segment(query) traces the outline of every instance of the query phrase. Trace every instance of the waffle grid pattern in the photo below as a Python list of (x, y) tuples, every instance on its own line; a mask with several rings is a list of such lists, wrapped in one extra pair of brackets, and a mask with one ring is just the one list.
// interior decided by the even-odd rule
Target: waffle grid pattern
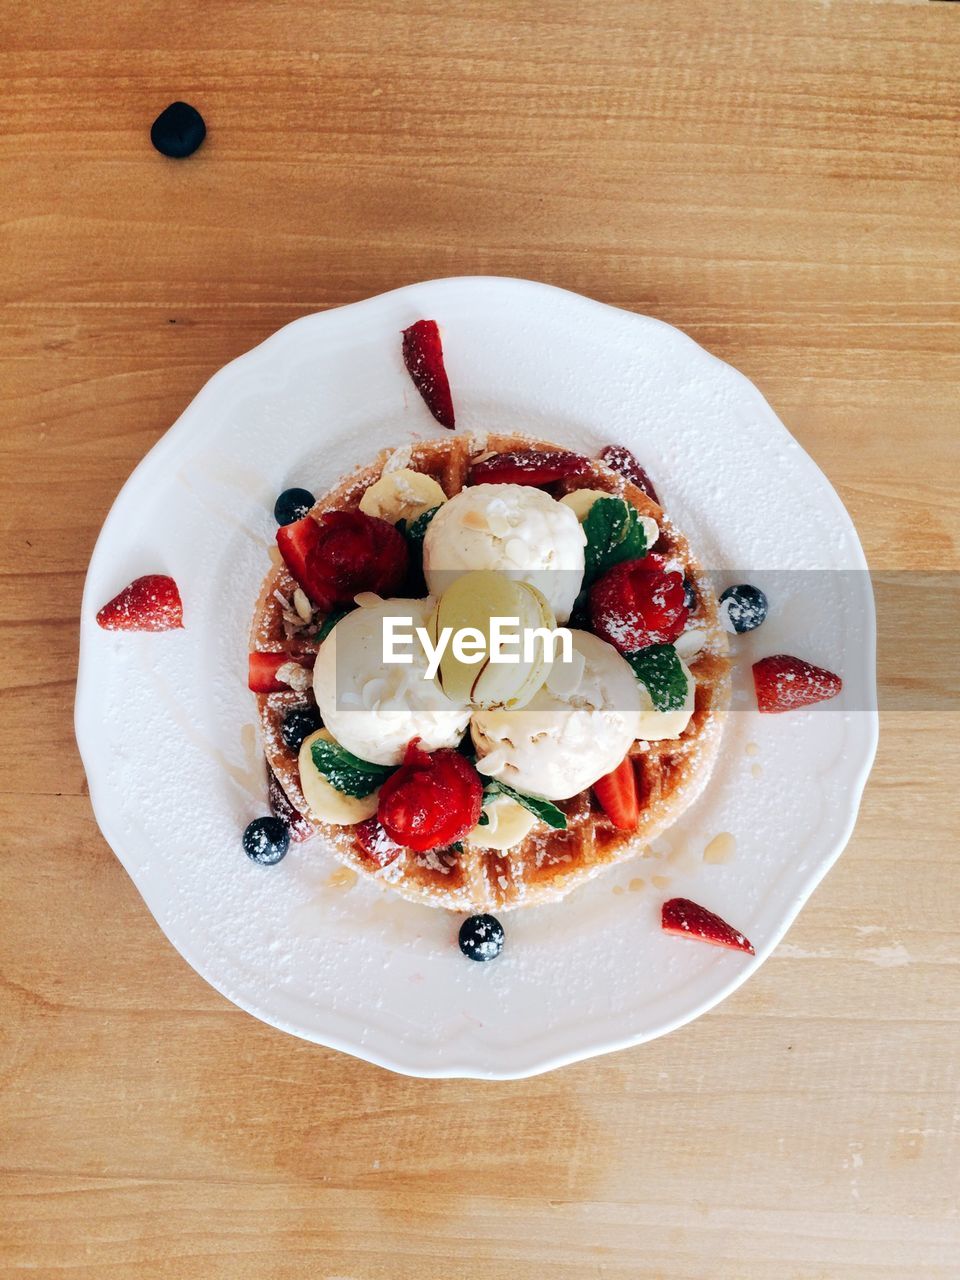
[[(462, 912), (501, 910), (557, 899), (607, 866), (637, 855), (695, 800), (705, 786), (718, 750), (731, 689), (726, 637), (719, 622), (715, 592), (685, 542), (656, 502), (597, 460), (585, 472), (547, 488), (556, 498), (581, 487), (601, 489), (628, 500), (641, 514), (655, 517), (661, 530), (656, 552), (681, 565), (698, 595), (693, 623), (707, 634), (701, 653), (688, 662), (697, 684), (694, 716), (680, 739), (635, 743), (632, 749), (640, 793), (641, 813), (637, 831), (625, 833), (613, 827), (588, 790), (560, 804), (567, 817), (567, 830), (555, 831), (538, 822), (520, 845), (501, 853), (465, 843), (462, 853), (414, 853), (408, 850), (384, 869), (373, 864), (349, 829), (314, 821), (314, 827), (346, 865), (413, 900)], [(382, 454), (373, 464), (354, 473), (317, 503), (312, 514), (357, 507), (364, 490), (388, 468), (406, 466), (434, 477), (450, 498), (468, 483), (471, 463), (481, 456), (521, 448), (556, 449), (555, 445), (510, 434), (416, 442), (407, 448)], [(310, 816), (300, 786), (296, 756), (284, 745), (280, 730), (285, 710), (313, 696), (292, 692), (256, 696), (266, 759), (295, 809)], [(252, 650), (290, 652), (294, 656), (317, 651), (312, 641), (286, 635), (278, 592), (289, 599), (296, 585), (281, 562), (267, 574), (257, 606), (251, 636)]]

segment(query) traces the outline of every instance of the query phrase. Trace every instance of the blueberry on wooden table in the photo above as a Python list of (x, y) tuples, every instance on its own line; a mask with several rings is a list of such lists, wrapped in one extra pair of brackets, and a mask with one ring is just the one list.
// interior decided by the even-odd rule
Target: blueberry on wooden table
[(204, 141), (206, 130), (203, 118), (195, 107), (177, 100), (169, 105), (156, 119), (151, 128), (151, 142), (160, 153), (173, 158), (184, 158), (194, 153)]
[(315, 504), (316, 500), (312, 493), (302, 488), (290, 488), (281, 493), (275, 503), (274, 514), (278, 524), (284, 526), (294, 523), (306, 516)]
[(253, 820), (245, 829), (242, 840), (244, 851), (251, 860), (261, 865), (273, 865), (281, 861), (288, 851), (290, 839), (287, 824), (275, 817), (265, 816)]
[(492, 960), (500, 954), (504, 941), (504, 930), (500, 922), (492, 915), (482, 914), (470, 917), (462, 923), (459, 933), (459, 945), (463, 954), (472, 960), (480, 962)]

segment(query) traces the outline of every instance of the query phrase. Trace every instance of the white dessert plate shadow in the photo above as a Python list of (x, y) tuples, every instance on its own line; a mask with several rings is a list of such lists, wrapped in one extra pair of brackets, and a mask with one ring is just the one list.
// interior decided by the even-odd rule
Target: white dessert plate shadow
[[(283, 1030), (405, 1073), (423, 1076), (520, 1077), (653, 1038), (700, 1015), (736, 988), (767, 957), (849, 838), (876, 746), (873, 599), (857, 533), (832, 487), (748, 381), (671, 326), (541, 284), (503, 277), (431, 281), (296, 321), (216, 374), (130, 477), (109, 514), (91, 560), (83, 600), (75, 726), (98, 824), (171, 942), (204, 978), (240, 1007)], [(770, 591), (771, 614), (760, 631), (734, 641), (735, 696), (718, 765), (704, 795), (648, 856), (603, 874), (561, 903), (505, 914), (505, 951), (494, 964), (471, 964), (455, 946), (458, 919), (349, 878), (320, 839), (295, 847), (276, 868), (255, 867), (241, 852), (240, 835), (248, 820), (266, 811), (263, 767), (245, 675), (251, 613), (274, 540), (273, 501), (285, 486), (304, 485), (318, 495), (385, 446), (440, 434), (401, 364), (400, 329), (424, 315), (440, 322), (460, 431), (516, 430), (592, 452), (613, 441), (631, 446), (655, 480), (662, 500), (720, 586), (743, 576)], [(755, 657), (784, 650), (843, 673), (845, 692), (836, 702), (779, 717), (757, 714), (749, 668)], [(116, 634), (97, 628), (95, 611), (127, 582), (148, 571), (172, 574), (184, 599), (185, 629), (174, 634)], [(664, 935), (659, 928), (659, 903), (673, 895), (689, 896), (721, 914), (754, 940), (756, 959)], [(731, 859), (705, 862), (704, 849), (721, 832)]]

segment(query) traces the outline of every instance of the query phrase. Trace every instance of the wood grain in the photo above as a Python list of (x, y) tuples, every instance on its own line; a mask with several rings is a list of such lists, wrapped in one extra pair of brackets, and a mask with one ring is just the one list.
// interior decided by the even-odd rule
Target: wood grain
[[(956, 710), (890, 710), (855, 838), (773, 959), (733, 999), (689, 1028), (648, 1046), (517, 1084), (410, 1081), (286, 1037), (239, 1013), (204, 984), (167, 945), (92, 821), (71, 728), (77, 618), (83, 574), (99, 525), (125, 476), (216, 368), (294, 317), (422, 278), (479, 272), (536, 277), (672, 321), (754, 379), (842, 493), (874, 567), (956, 570), (960, 283), (960, 5), (754, 0), (574, 2), (337, 0), (323, 6), (276, 1), (2, 3), (0, 404), (2, 408), (3, 902), (0, 932), (0, 1276), (226, 1280), (437, 1280), (461, 1273), (490, 1280), (704, 1280), (944, 1280), (957, 1274), (960, 1110)], [(196, 103), (208, 121), (208, 142), (192, 160), (170, 163), (151, 151), (146, 133), (156, 112), (177, 96)], [(896, 628), (888, 628), (884, 669), (904, 674)]]

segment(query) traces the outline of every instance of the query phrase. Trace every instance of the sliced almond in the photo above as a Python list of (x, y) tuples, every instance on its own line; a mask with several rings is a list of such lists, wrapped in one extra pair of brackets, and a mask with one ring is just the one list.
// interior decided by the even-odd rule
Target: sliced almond
[(506, 516), (496, 512), (487, 512), (487, 524), (490, 531), (495, 537), (503, 539), (509, 537), (514, 527)]
[(310, 687), (312, 677), (310, 672), (298, 663), (292, 661), (283, 664), (277, 669), (276, 677), (279, 681), (288, 685), (297, 692), (306, 692)]
[(681, 634), (674, 643), (674, 647), (679, 657), (685, 661), (689, 661), (694, 658), (702, 651), (707, 640), (707, 632), (700, 628), (690, 628)]
[(476, 768), (479, 773), (485, 776), (496, 777), (507, 766), (507, 750), (505, 746), (496, 748), (478, 759), (476, 763)]
[(376, 593), (367, 591), (358, 593), (354, 598), (354, 602), (360, 609), (372, 608), (376, 607), (382, 603), (382, 598)]
[(297, 614), (304, 623), (308, 623), (312, 620), (313, 611), (306, 593), (299, 586), (294, 590), (293, 601), (293, 605)]
[(554, 662), (546, 680), (547, 688), (559, 698), (568, 698), (579, 689), (585, 669), (585, 662), (584, 655), (577, 649), (573, 647), (570, 662), (564, 662), (561, 655), (555, 655)]

